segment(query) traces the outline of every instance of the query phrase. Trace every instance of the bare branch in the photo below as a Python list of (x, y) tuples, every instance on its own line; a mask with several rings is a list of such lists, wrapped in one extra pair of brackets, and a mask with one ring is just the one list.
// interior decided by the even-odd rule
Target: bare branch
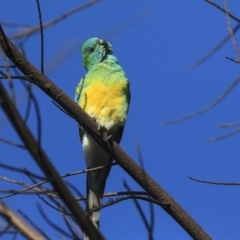
[[(192, 70), (197, 67), (203, 63), (208, 59), (216, 52), (237, 32), (240, 27), (240, 24), (237, 25), (237, 26), (232, 29), (231, 30), (230, 34), (229, 34), (222, 40), (207, 54), (202, 58), (195, 63), (188, 67), (187, 67), (185, 71), (189, 71)], [(214, 6), (226, 14), (233, 19), (239, 23), (240, 23), (240, 19), (235, 16), (228, 11), (228, 10), (221, 7), (217, 4), (213, 2), (210, 0), (206, 0), (204, 1)]]
[(220, 124), (219, 127), (224, 128), (235, 127), (240, 125), (239, 121), (238, 123), (230, 123), (224, 124)]
[[(50, 21), (43, 24), (42, 27), (44, 29), (48, 28), (56, 24), (70, 16), (80, 11), (92, 6), (93, 5), (99, 2), (101, 0), (90, 0), (90, 1), (86, 3), (72, 9), (63, 14), (55, 19)], [(30, 28), (23, 32), (21, 32), (17, 34), (10, 38), (16, 40), (24, 37), (29, 36), (39, 31), (40, 29), (39, 25)]]
[(0, 137), (0, 141), (13, 146), (16, 147), (24, 149), (26, 149), (26, 147), (21, 144), (16, 143), (6, 139)]
[[(199, 66), (205, 62), (214, 54), (231, 38), (231, 35), (229, 34), (227, 35), (215, 46), (205, 55), (194, 63), (187, 67), (184, 71), (187, 72), (192, 70)], [(237, 24), (233, 29), (233, 33), (236, 33), (240, 28), (240, 24)]]
[(81, 240), (78, 236), (76, 232), (74, 230), (71, 223), (69, 221), (65, 214), (63, 214), (63, 216), (65, 223), (72, 235), (74, 240)]
[(32, 221), (33, 220), (29, 218), (23, 211), (19, 210), (17, 211), (32, 225), (40, 234), (41, 232), (42, 237), (43, 235), (47, 240), (51, 240), (50, 239), (43, 230)]
[(41, 60), (40, 58), (41, 65), (40, 70), (41, 68), (41, 73), (44, 74), (44, 42), (43, 31), (42, 16), (41, 11), (40, 4), (39, 0), (36, 0), (38, 12), (39, 20), (40, 37), (40, 42), (41, 46), (40, 48), (40, 52)]
[(46, 214), (44, 212), (39, 204), (37, 206), (40, 213), (44, 220), (52, 227), (65, 236), (71, 239), (75, 239), (71, 236), (73, 235), (71, 235), (56, 224), (48, 218)]
[(163, 208), (169, 207), (171, 205), (167, 202), (160, 202), (155, 200), (150, 197), (146, 197), (138, 195), (131, 195), (129, 192), (129, 195), (118, 197), (114, 199), (110, 198), (106, 203), (101, 205), (99, 208), (96, 208), (92, 211), (96, 211), (96, 210), (105, 208), (116, 204), (122, 201), (128, 200), (131, 199), (137, 199), (145, 201), (151, 203), (155, 204)]
[(37, 174), (30, 172), (26, 169), (22, 169), (22, 168), (15, 167), (11, 165), (4, 164), (0, 162), (0, 167), (13, 171), (23, 173), (25, 176), (27, 172), (29, 176), (30, 173), (31, 176), (37, 179), (44, 180), (42, 179), (46, 180), (41, 176), (40, 176)]
[(221, 11), (228, 15), (233, 19), (239, 23), (240, 23), (240, 19), (235, 16), (228, 11), (228, 10), (223, 8), (217, 4), (210, 0), (206, 0), (204, 1), (212, 5), (217, 8)]
[(233, 30), (230, 17), (229, 15), (228, 2), (227, 0), (224, 0), (224, 3), (226, 11), (227, 11), (226, 16), (228, 26), (228, 30), (231, 37), (232, 42), (235, 52), (237, 56), (238, 62), (240, 59), (239, 49), (237, 43)]
[[(44, 189), (40, 189), (39, 187), (44, 184), (49, 182), (51, 181), (46, 179), (39, 183), (34, 184), (33, 186), (29, 186), (28, 184), (12, 179), (7, 178), (2, 176), (0, 176), (0, 179), (6, 181), (23, 186), (27, 187), (26, 188), (19, 190), (11, 190), (7, 192), (10, 194), (3, 196), (1, 196), (0, 199), (8, 198), (18, 194), (22, 194), (28, 191), (32, 190), (39, 194), (45, 194), (51, 197), (57, 198), (60, 196), (55, 193), (55, 192), (48, 190)], [(85, 173), (92, 171), (94, 171), (106, 167), (104, 166), (100, 166), (95, 168), (83, 170), (65, 174), (60, 176), (60, 178), (63, 178), (80, 174)], [(28, 171), (27, 174), (28, 175), (33, 177), (36, 178), (36, 175)], [(23, 173), (26, 174), (26, 170), (24, 170), (20, 169), (22, 174)], [(76, 200), (85, 200), (85, 197), (80, 199), (77, 198)], [(13, 167), (9, 166), (11, 167), (10, 169), (14, 171), (16, 170), (11, 168)], [(112, 166), (116, 165), (116, 163), (113, 163)], [(0, 192), (3, 192), (1, 189)], [(0, 165), (1, 167), (1, 163)]]
[[(153, 240), (153, 227), (152, 229), (150, 224), (149, 224), (145, 214), (144, 213), (142, 208), (137, 200), (138, 199), (133, 198), (134, 203), (140, 215), (147, 230), (148, 234), (148, 238), (149, 240)], [(131, 191), (130, 187), (128, 186), (126, 182), (124, 182), (124, 187), (129, 191)]]
[(240, 186), (240, 182), (232, 183), (233, 182), (228, 183), (230, 182), (218, 182), (212, 181), (202, 180), (191, 177), (188, 178), (190, 179), (197, 182), (209, 184), (220, 185), (235, 186)]
[[(100, 232), (95, 228), (93, 224), (75, 200), (70, 191), (59, 177), (58, 173), (45, 153), (33, 136), (31, 132), (24, 122), (16, 108), (11, 101), (8, 96), (2, 84), (0, 82), (0, 103), (7, 116), (11, 122), (15, 129), (28, 149), (34, 159), (38, 164), (47, 177), (47, 178), (51, 179), (51, 183), (59, 194), (66, 205), (71, 212), (75, 217), (80, 227), (82, 227), (90, 238), (95, 239), (104, 239)], [(0, 28), (0, 44), (3, 51), (7, 51), (10, 55), (14, 59), (18, 61), (15, 57), (11, 49), (13, 46), (4, 34), (2, 28)], [(23, 67), (25, 64), (23, 61), (20, 65)], [(19, 54), (23, 57), (21, 53), (16, 49)], [(34, 80), (35, 76), (30, 74)], [(47, 89), (51, 91), (48, 85)], [(18, 68), (22, 71), (22, 67)], [(41, 73), (36, 69), (39, 74)], [(40, 75), (43, 77), (45, 75)]]
[(224, 135), (213, 138), (207, 139), (206, 142), (212, 142), (221, 140), (227, 138), (236, 134), (240, 132), (240, 128), (237, 128), (237, 129), (231, 132)]
[(44, 237), (40, 235), (36, 232), (30, 227), (19, 217), (10, 209), (2, 202), (0, 200), (0, 215), (5, 218), (8, 223), (12, 225), (15, 229), (25, 237), (28, 239), (35, 240), (41, 240), (45, 239)]
[(178, 123), (192, 118), (204, 113), (208, 111), (214, 107), (218, 104), (225, 98), (226, 98), (229, 93), (233, 90), (240, 81), (240, 76), (232, 82), (228, 88), (224, 91), (222, 95), (221, 95), (214, 101), (208, 105), (203, 108), (199, 110), (182, 117), (168, 121), (164, 122), (161, 122), (162, 125), (168, 125)]
[[(204, 231), (184, 210), (167, 192), (163, 189), (143, 170), (122, 150), (116, 142), (107, 142), (102, 138), (102, 134), (98, 129), (97, 124), (70, 98), (45, 76), (40, 73), (16, 48), (6, 37), (2, 29), (0, 29), (0, 43), (4, 52), (10, 59), (25, 75), (32, 76), (31, 79), (43, 91), (61, 106), (66, 111), (75, 118), (77, 122), (81, 124), (99, 145), (112, 155), (116, 161), (142, 188), (148, 192), (151, 197), (160, 202), (168, 202), (170, 207), (163, 207), (163, 209), (175, 219), (192, 238), (204, 240), (207, 239), (212, 239)], [(70, 194), (67, 188), (68, 193), (64, 195), (63, 190), (65, 191), (65, 186), (59, 178), (57, 173), (53, 170), (53, 166), (52, 166), (44, 153), (44, 160), (42, 159), (40, 165), (50, 179), (55, 179), (52, 182), (65, 202), (68, 202), (67, 206), (71, 210), (72, 214), (76, 214), (75, 207), (78, 208), (72, 204), (76, 202), (70, 198), (66, 198), (66, 195)], [(88, 228), (87, 235), (93, 239), (97, 239), (97, 237), (92, 237), (92, 229)], [(30, 149), (38, 149), (39, 145), (33, 147), (31, 143)], [(79, 216), (75, 216), (79, 221), (84, 219)], [(25, 129), (24, 134), (26, 135), (29, 129)], [(25, 145), (29, 144), (27, 140)], [(33, 155), (38, 159), (40, 157)], [(34, 142), (33, 138), (30, 142)], [(46, 167), (46, 162), (49, 162)], [(62, 183), (59, 185), (55, 183)], [(87, 231), (87, 228), (83, 229)]]
[(240, 61), (238, 60), (236, 60), (227, 56), (226, 57), (227, 59), (234, 62), (238, 64), (240, 64)]

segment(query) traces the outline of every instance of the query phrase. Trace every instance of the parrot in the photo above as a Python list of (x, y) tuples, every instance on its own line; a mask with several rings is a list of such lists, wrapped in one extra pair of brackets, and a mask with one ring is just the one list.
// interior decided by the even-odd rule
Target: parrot
[[(75, 101), (98, 125), (99, 129), (106, 130), (109, 138), (119, 144), (121, 140), (127, 118), (131, 96), (130, 91), (130, 85), (125, 73), (119, 64), (117, 58), (113, 55), (112, 45), (108, 42), (99, 38), (95, 37), (87, 40), (82, 47), (82, 56), (83, 64), (87, 72), (77, 86), (75, 93)], [(86, 207), (86, 211), (90, 219), (97, 229), (99, 226), (99, 222), (100, 212), (99, 208), (101, 204), (107, 179), (113, 162), (112, 156), (103, 149), (97, 143), (84, 128), (79, 125), (79, 133), (82, 144), (86, 167), (90, 169), (103, 166), (103, 168), (96, 170), (87, 172), (86, 189), (87, 198)], [(88, 238), (85, 234), (83, 239), (87, 240)]]

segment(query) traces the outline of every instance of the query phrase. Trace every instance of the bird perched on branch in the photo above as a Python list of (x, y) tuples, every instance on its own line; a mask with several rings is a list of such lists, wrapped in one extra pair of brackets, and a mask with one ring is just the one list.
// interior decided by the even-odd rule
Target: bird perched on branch
[[(82, 50), (84, 67), (87, 69), (87, 73), (80, 81), (76, 89), (75, 100), (84, 111), (90, 115), (96, 122), (100, 129), (105, 130), (112, 141), (120, 142), (123, 132), (127, 117), (127, 113), (129, 108), (130, 96), (129, 82), (117, 59), (113, 54), (112, 48), (111, 44), (98, 38), (89, 38), (83, 45)], [(99, 146), (83, 127), (79, 126), (80, 133), (87, 169), (104, 166), (104, 168), (87, 173), (87, 205), (86, 209), (93, 224), (97, 227), (99, 226), (99, 210), (92, 212), (94, 209), (98, 209), (101, 205), (102, 199), (107, 178), (108, 177), (113, 159), (108, 153)], [(89, 239), (85, 234), (84, 239)]]

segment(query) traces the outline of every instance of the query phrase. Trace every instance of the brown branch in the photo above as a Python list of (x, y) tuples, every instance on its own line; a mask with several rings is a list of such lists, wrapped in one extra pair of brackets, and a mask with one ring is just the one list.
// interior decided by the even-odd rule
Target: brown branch
[(41, 240), (46, 239), (40, 235), (34, 230), (30, 227), (16, 214), (2, 202), (0, 200), (0, 215), (5, 218), (8, 223), (12, 225), (15, 229), (25, 237), (28, 239), (35, 240)]
[(239, 23), (240, 23), (240, 19), (235, 16), (228, 11), (228, 10), (223, 8), (217, 4), (213, 2), (210, 0), (206, 0), (204, 1), (212, 5), (217, 8), (221, 11), (223, 12), (233, 19)]
[[(115, 25), (104, 30), (100, 31), (93, 35), (103, 37), (101, 38), (108, 39), (112, 38), (115, 36), (120, 32), (126, 29), (128, 29), (140, 22), (142, 20), (146, 18), (153, 12), (154, 8), (150, 7), (124, 20), (118, 24)], [(61, 48), (61, 51), (58, 52), (50, 62), (46, 68), (46, 72), (49, 74), (58, 67), (72, 55), (79, 51), (81, 47), (82, 43), (80, 42), (71, 41), (64, 45), (64, 48)]]
[(220, 182), (210, 181), (198, 179), (191, 177), (188, 178), (192, 180), (194, 180), (192, 181), (203, 183), (216, 185), (235, 186), (240, 186), (240, 182), (234, 182), (236, 183), (232, 182)]
[[(153, 228), (151, 228), (151, 226), (148, 222), (146, 215), (143, 210), (140, 204), (137, 199), (138, 198), (133, 198), (133, 200), (134, 204), (137, 209), (140, 216), (144, 224), (146, 229), (147, 229), (148, 234), (148, 238), (149, 240), (153, 240)], [(130, 187), (129, 187), (125, 181), (124, 182), (123, 184), (125, 188), (129, 191), (131, 191)]]
[(225, 9), (227, 10), (226, 17), (228, 28), (229, 34), (231, 35), (231, 39), (232, 41), (233, 47), (237, 56), (238, 62), (240, 59), (240, 57), (238, 45), (234, 34), (233, 29), (231, 22), (231, 20), (229, 14), (228, 0), (224, 0)]
[[(50, 182), (51, 181), (46, 179), (42, 181), (31, 186), (21, 181), (19, 181), (12, 179), (7, 178), (3, 176), (0, 176), (0, 180), (2, 180), (16, 184), (23, 186), (27, 187), (26, 188), (18, 190), (8, 190), (10, 191), (4, 190), (0, 190), (0, 192), (5, 193), (6, 192), (9, 194), (2, 196), (0, 196), (0, 199), (2, 199), (14, 196), (15, 195), (22, 194), (27, 192), (31, 190), (35, 191), (33, 192), (29, 192), (32, 194), (37, 194), (35, 193), (41, 194), (45, 194), (51, 197), (56, 197), (54, 198), (60, 197), (54, 192), (49, 190), (37, 188), (40, 186), (46, 183)], [(85, 173), (92, 171), (96, 171), (97, 170), (106, 167), (104, 166), (100, 166), (98, 167), (89, 169), (78, 171), (73, 172), (62, 175), (60, 175), (60, 178), (65, 178), (67, 177)], [(109, 194), (105, 196), (116, 196), (116, 194), (117, 193), (107, 193)], [(21, 174), (22, 173), (26, 174), (26, 170), (21, 169), (17, 169), (18, 171), (21, 170)], [(85, 197), (80, 199), (78, 198), (76, 198), (77, 201), (81, 200), (85, 200), (86, 199)], [(35, 177), (32, 173), (28, 172), (28, 175)], [(117, 194), (118, 195), (124, 195), (123, 191)], [(14, 171), (16, 171), (16, 169), (11, 167), (10, 169)], [(116, 163), (113, 163), (112, 166), (116, 165)], [(3, 165), (1, 164), (0, 164), (1, 167)]]
[(234, 80), (230, 85), (218, 98), (208, 105), (199, 110), (198, 110), (187, 115), (179, 118), (164, 122), (160, 123), (163, 125), (168, 125), (178, 123), (184, 121), (185, 121), (192, 118), (204, 113), (208, 111), (214, 107), (218, 104), (225, 98), (226, 98), (229, 93), (233, 90), (240, 81), (240, 76)]
[[(222, 47), (231, 37), (230, 33), (229, 35), (228, 33), (223, 39), (206, 54), (198, 60), (189, 66), (187, 67), (186, 68), (184, 71), (187, 72), (192, 70), (204, 63), (206, 61)], [(237, 24), (233, 29), (233, 33), (236, 33), (240, 28), (240, 24)]]
[(46, 234), (43, 229), (42, 229), (36, 224), (32, 221), (32, 219), (27, 216), (23, 211), (19, 210), (18, 211), (26, 220), (27, 221), (43, 236), (48, 240), (50, 240), (50, 239)]
[(239, 126), (240, 124), (239, 122), (235, 123), (231, 123), (219, 124), (219, 127), (223, 128), (227, 128)]
[(64, 230), (58, 225), (48, 218), (47, 214), (45, 214), (43, 210), (39, 204), (37, 206), (40, 213), (43, 218), (48, 224), (49, 225), (56, 230), (56, 231), (69, 238), (72, 238), (71, 234), (70, 234)]
[[(43, 24), (42, 27), (44, 29), (45, 29), (54, 25), (65, 19), (73, 14), (85, 9), (92, 6), (93, 5), (99, 2), (101, 0), (90, 0), (90, 1), (86, 3), (72, 9), (63, 14), (55, 19), (52, 20)], [(16, 40), (24, 37), (29, 36), (39, 31), (40, 31), (40, 27), (41, 26), (37, 25), (17, 34), (10, 38)]]
[(72, 226), (73, 224), (69, 222), (69, 221), (66, 215), (65, 214), (61, 214), (63, 215), (63, 219), (64, 219), (66, 225), (71, 233), (74, 240), (81, 240), (78, 236), (76, 232), (74, 231), (76, 230), (72, 228), (75, 226)]
[(240, 61), (238, 60), (236, 60), (230, 57), (226, 56), (225, 58), (229, 60), (238, 64), (240, 64)]
[(237, 128), (237, 129), (228, 133), (224, 135), (213, 138), (207, 139), (206, 142), (212, 142), (221, 140), (227, 138), (236, 134), (240, 132), (240, 128)]
[[(228, 41), (232, 36), (232, 35), (236, 33), (240, 27), (240, 24), (239, 24), (232, 29), (231, 28), (231, 33), (224, 37), (212, 50), (199, 60), (190, 66), (185, 69), (185, 71), (189, 71), (192, 70), (197, 67), (203, 63), (208, 59)], [(239, 23), (240, 23), (240, 19), (236, 17), (228, 11), (228, 10), (221, 7), (215, 3), (209, 0), (206, 0), (204, 1), (212, 5), (220, 10)]]
[(149, 197), (146, 197), (138, 195), (133, 195), (129, 194), (129, 195), (118, 197), (114, 199), (110, 198), (105, 204), (103, 204), (99, 207), (94, 209), (94, 210), (88, 212), (93, 212), (99, 209), (102, 209), (116, 204), (122, 201), (133, 199), (137, 199), (145, 201), (150, 203), (155, 204), (163, 208), (169, 207), (169, 203), (165, 202), (159, 202)]
[[(56, 190), (59, 194), (66, 205), (75, 218), (79, 225), (81, 227), (85, 230), (88, 236), (92, 239), (104, 239), (100, 233), (95, 227), (76, 201), (70, 191), (60, 177), (58, 173), (52, 164), (50, 160), (36, 140), (27, 126), (24, 122), (16, 108), (11, 101), (8, 96), (3, 86), (0, 81), (0, 103), (5, 113), (9, 119), (18, 134), (34, 159), (45, 174), (47, 178), (51, 179), (51, 183)], [(33, 80), (35, 77), (35, 73), (42, 74), (32, 66), (28, 65), (27, 59), (24, 63), (24, 57), (15, 47), (6, 37), (4, 33), (2, 28), (0, 26), (0, 44), (3, 52), (11, 59), (18, 62), (18, 67), (22, 72), (26, 72), (26, 70), (33, 70), (31, 75)], [(46, 86), (46, 91), (51, 90), (51, 85)], [(15, 56), (16, 53), (23, 57), (20, 59)], [(61, 97), (61, 94), (56, 97), (58, 98)], [(43, 75), (40, 76), (44, 77)]]
[(18, 172), (24, 174), (25, 176), (27, 172), (27, 175), (31, 175), (34, 178), (41, 180), (45, 180), (45, 178), (39, 175), (32, 172), (30, 172), (25, 168), (23, 169), (18, 167), (14, 167), (13, 165), (4, 164), (0, 162), (0, 167), (8, 170)]
[(3, 142), (12, 146), (24, 149), (26, 149), (26, 147), (21, 144), (16, 143), (6, 139), (0, 137), (0, 142)]
[(40, 4), (39, 0), (36, 0), (38, 12), (39, 20), (40, 37), (40, 57), (41, 55), (40, 59), (41, 65), (40, 64), (41, 68), (41, 73), (44, 74), (44, 37), (43, 32), (42, 17), (41, 11)]
[[(102, 138), (97, 125), (74, 101), (63, 92), (52, 82), (45, 76), (44, 76), (29, 62), (24, 57), (10, 41), (6, 37), (2, 29), (0, 29), (0, 44), (2, 47), (3, 51), (8, 57), (19, 69), (22, 73), (31, 77), (31, 82), (33, 82), (50, 97), (59, 104), (62, 108), (76, 119), (89, 133), (96, 141), (97, 143), (107, 151), (112, 154), (117, 163), (152, 197), (159, 202), (168, 202), (170, 207), (163, 207), (164, 210), (173, 217), (192, 238), (204, 240), (205, 239), (212, 239), (204, 231), (184, 210), (167, 192), (163, 189), (142, 169), (122, 150), (116, 142), (112, 142), (109, 144)], [(59, 186), (57, 186), (60, 192)], [(93, 239), (97, 238), (92, 237)]]

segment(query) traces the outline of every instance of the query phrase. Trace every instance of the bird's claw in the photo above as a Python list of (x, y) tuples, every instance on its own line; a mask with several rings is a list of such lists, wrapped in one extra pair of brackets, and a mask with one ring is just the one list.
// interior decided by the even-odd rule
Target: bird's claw
[[(106, 136), (107, 132), (107, 129), (106, 128), (101, 126), (100, 123), (98, 123), (96, 118), (94, 116), (93, 119), (97, 124), (98, 132), (99, 130), (104, 137), (104, 133)], [(108, 135), (110, 136), (107, 136), (104, 140), (106, 143), (112, 136), (113, 135)]]
[(101, 126), (97, 121), (96, 117), (91, 118), (97, 123), (97, 128), (99, 132), (101, 130)]
[(113, 135), (110, 135), (105, 139), (104, 140), (106, 143), (112, 136)]

